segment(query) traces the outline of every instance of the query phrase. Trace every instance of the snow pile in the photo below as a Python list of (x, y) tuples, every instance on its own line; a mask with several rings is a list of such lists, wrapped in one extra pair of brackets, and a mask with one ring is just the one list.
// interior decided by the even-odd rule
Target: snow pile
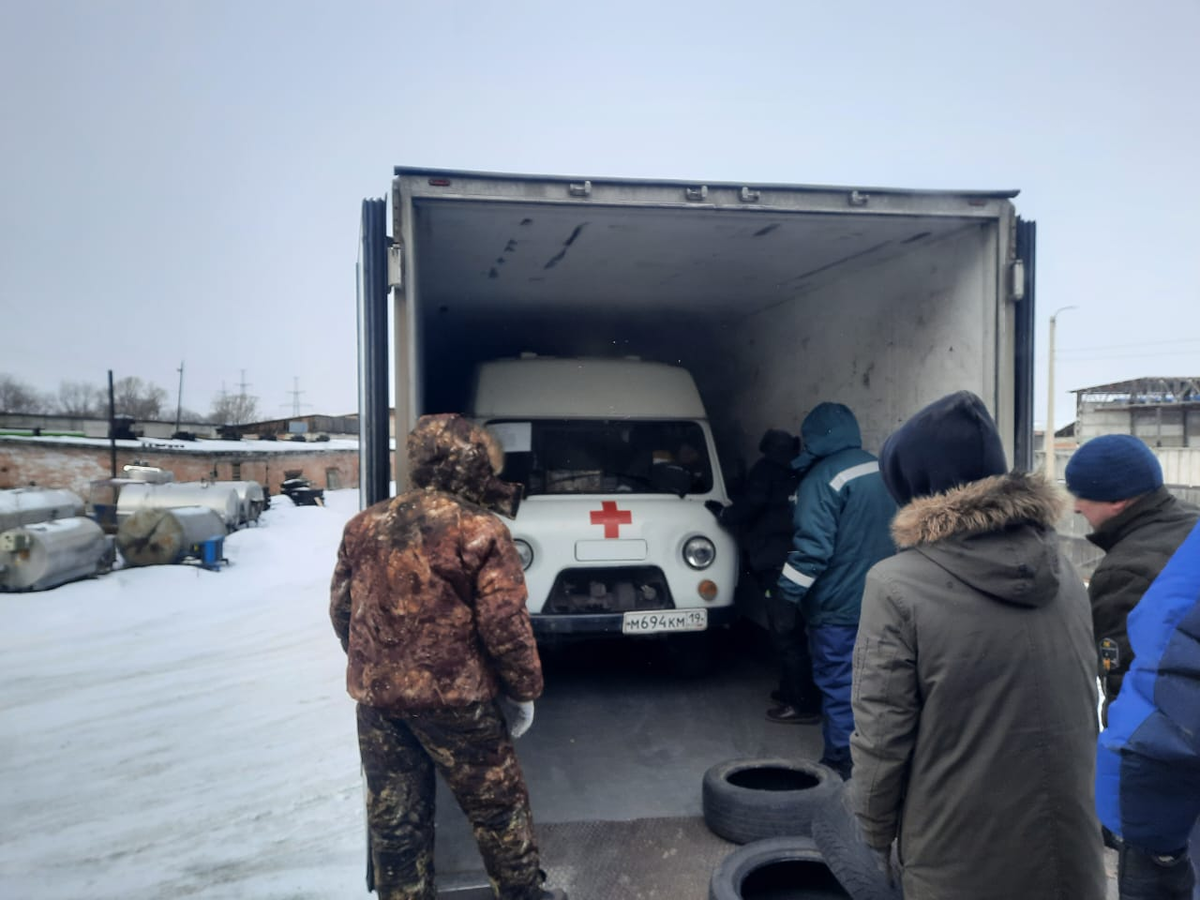
[(207, 898), (328, 898), (365, 892), (362, 796), (352, 702), (344, 692), (344, 658), (328, 620), (328, 585), (342, 528), (358, 507), (358, 492), (326, 491), (327, 507), (296, 507), (278, 497), (257, 526), (228, 536), (224, 549), (232, 564), (218, 573), (180, 565), (130, 569), (41, 593), (0, 595), (5, 622), (0, 649), (0, 897), (51, 900), (201, 896)]

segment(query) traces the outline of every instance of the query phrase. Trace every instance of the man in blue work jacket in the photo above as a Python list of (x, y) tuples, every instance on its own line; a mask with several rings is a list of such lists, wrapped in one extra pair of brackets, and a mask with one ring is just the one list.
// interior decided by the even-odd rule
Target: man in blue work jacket
[(804, 449), (793, 464), (802, 475), (795, 504), (793, 544), (777, 586), (783, 597), (797, 603), (807, 625), (815, 681), (822, 696), (823, 762), (848, 780), (851, 772), (849, 741), (854, 726), (851, 705), (852, 659), (866, 574), (875, 563), (895, 553), (889, 526), (897, 508), (881, 477), (877, 458), (862, 449), (861, 432), (853, 412), (843, 404), (824, 402), (815, 407), (802, 422), (801, 433)]

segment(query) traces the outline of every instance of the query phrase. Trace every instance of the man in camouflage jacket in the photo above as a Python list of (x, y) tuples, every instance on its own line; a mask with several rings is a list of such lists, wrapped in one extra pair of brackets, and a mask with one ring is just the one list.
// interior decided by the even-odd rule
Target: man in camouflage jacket
[(521, 487), (498, 480), (504, 452), (487, 432), (456, 415), (423, 416), (407, 440), (413, 490), (359, 512), (346, 526), (331, 586), (331, 620), (348, 658), (347, 690), (356, 701), (360, 751), (367, 783), (367, 806), (376, 892), (382, 900), (434, 900), (434, 771), (440, 772), (470, 820), (492, 885), (501, 900), (540, 900), (564, 896), (544, 890), (527, 791), (499, 702), (503, 696), (529, 707), (543, 689), (542, 671), (528, 614), (522, 567), (506, 526), (489, 509), (515, 516)]

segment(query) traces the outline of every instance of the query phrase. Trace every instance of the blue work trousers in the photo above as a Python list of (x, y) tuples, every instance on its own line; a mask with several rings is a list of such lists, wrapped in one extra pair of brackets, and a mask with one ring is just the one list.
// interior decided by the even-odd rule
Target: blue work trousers
[(849, 776), (850, 764), (849, 740), (854, 727), (851, 703), (852, 669), (853, 650), (857, 633), (857, 625), (817, 625), (809, 627), (810, 646), (813, 663), (813, 677), (822, 696), (822, 723), (824, 746), (822, 761), (839, 771), (844, 778)]

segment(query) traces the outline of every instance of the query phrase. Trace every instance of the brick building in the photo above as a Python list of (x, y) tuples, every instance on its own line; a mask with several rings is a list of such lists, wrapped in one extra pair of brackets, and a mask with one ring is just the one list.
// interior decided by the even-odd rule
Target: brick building
[[(182, 441), (145, 439), (116, 441), (116, 473), (121, 475), (125, 464), (144, 464), (173, 472), (177, 481), (222, 480), (254, 480), (266, 486), (272, 495), (279, 493), (283, 479), (296, 471), (319, 487), (328, 489), (357, 488), (359, 473), (358, 442), (349, 440), (300, 441), (234, 441), (212, 440)], [(36, 484), (47, 487), (66, 488), (86, 497), (89, 483), (112, 475), (111, 442), (102, 439), (0, 435), (0, 489)]]

